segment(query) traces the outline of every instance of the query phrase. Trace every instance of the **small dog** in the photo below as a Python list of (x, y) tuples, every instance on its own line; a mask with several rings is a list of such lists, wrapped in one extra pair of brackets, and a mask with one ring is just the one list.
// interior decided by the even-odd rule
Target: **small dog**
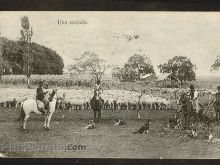
[(176, 118), (177, 119), (169, 119), (167, 126), (169, 128), (179, 129), (180, 127), (180, 119)]
[(115, 124), (114, 125), (116, 126), (127, 125), (126, 122), (118, 118), (115, 119)]
[(149, 131), (151, 120), (149, 119), (148, 118), (147, 122), (142, 125), (137, 131), (131, 133), (136, 133), (134, 134), (138, 133), (142, 134), (145, 133), (145, 134), (149, 133)]
[(90, 120), (89, 123), (90, 124), (83, 128), (86, 129), (94, 129), (96, 127), (94, 121), (92, 120)]
[(187, 131), (189, 137), (194, 138), (196, 138), (198, 136), (196, 128), (192, 128), (191, 130)]
[(175, 117), (176, 118), (170, 118), (168, 121), (167, 127), (170, 128), (179, 129), (181, 124), (180, 119), (180, 117), (176, 112)]
[(214, 137), (211, 132), (210, 135), (208, 137), (208, 142), (211, 143), (213, 141)]

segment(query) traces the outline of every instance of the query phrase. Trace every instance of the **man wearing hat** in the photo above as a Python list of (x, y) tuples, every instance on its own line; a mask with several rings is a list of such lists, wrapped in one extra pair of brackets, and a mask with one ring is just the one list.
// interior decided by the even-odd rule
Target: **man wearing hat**
[(46, 92), (43, 91), (43, 84), (44, 84), (42, 80), (41, 82), (40, 80), (39, 85), (37, 89), (36, 97), (38, 108), (39, 111), (43, 114), (45, 114), (46, 111), (49, 107), (49, 101), (46, 99), (44, 97), (46, 93)]
[(199, 112), (199, 108), (198, 97), (198, 92), (194, 89), (194, 85), (190, 85), (190, 93), (189, 91), (190, 100), (191, 100), (193, 105), (193, 109), (195, 109), (197, 113)]
[(100, 80), (98, 79), (94, 87), (94, 96), (96, 96), (96, 92), (98, 92), (99, 96), (98, 94), (99, 98), (101, 93), (102, 95), (102, 89), (100, 84)]
[(214, 103), (213, 104), (216, 114), (216, 120), (218, 121), (220, 118), (220, 86), (218, 86), (217, 89), (218, 90), (216, 94), (215, 95), (216, 99)]

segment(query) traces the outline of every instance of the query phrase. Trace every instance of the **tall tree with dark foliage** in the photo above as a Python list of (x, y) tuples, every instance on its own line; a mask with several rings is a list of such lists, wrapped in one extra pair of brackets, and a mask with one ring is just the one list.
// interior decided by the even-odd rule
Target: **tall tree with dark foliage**
[(187, 57), (183, 56), (175, 56), (166, 63), (159, 65), (158, 67), (161, 73), (171, 73), (175, 75), (181, 82), (182, 85), (184, 83), (182, 82), (191, 81), (192, 81), (196, 79), (195, 71), (196, 67), (196, 65), (191, 62)]
[(33, 56), (31, 48), (31, 41), (33, 33), (32, 28), (30, 25), (29, 20), (27, 16), (23, 16), (21, 19), (21, 25), (22, 29), (20, 31), (21, 35), (20, 42), (22, 48), (23, 58), (24, 65), (23, 66), (23, 71), (24, 73), (27, 77), (27, 83), (29, 86), (30, 82), (30, 78), (33, 70), (32, 66), (33, 64)]

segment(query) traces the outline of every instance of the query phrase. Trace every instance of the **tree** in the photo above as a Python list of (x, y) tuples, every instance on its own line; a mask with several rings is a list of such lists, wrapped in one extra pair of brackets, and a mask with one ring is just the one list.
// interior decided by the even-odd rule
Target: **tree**
[(31, 49), (31, 40), (33, 33), (32, 28), (30, 28), (29, 20), (27, 16), (23, 16), (22, 18), (21, 16), (21, 25), (22, 29), (20, 31), (21, 36), (20, 41), (22, 49), (23, 55), (23, 63), (24, 61), (23, 71), (27, 77), (27, 83), (29, 86), (31, 74), (33, 69), (32, 67), (33, 59), (33, 55)]
[(112, 77), (114, 78), (118, 78), (121, 82), (123, 74), (122, 73), (122, 68), (121, 68), (118, 66), (114, 66), (112, 69)]
[(183, 81), (191, 81), (195, 80), (196, 77), (195, 74), (196, 65), (192, 64), (192, 62), (187, 57), (183, 56), (175, 56), (166, 63), (159, 65), (158, 67), (161, 73), (171, 73), (175, 75), (181, 82), (182, 85), (183, 83)]
[(145, 57), (145, 55), (135, 54), (131, 57), (130, 57), (127, 64), (134, 69), (137, 70), (138, 74), (136, 75), (138, 76), (137, 79), (141, 78), (140, 77), (140, 75), (144, 75), (152, 73), (153, 74), (155, 74), (153, 67), (148, 57)]
[(126, 65), (122, 68), (122, 79), (126, 81), (132, 81), (136, 80), (138, 75), (138, 71), (129, 65), (128, 64), (124, 64)]
[(141, 76), (142, 75), (151, 74), (149, 73), (155, 74), (154, 70), (149, 58), (144, 55), (139, 54), (135, 54), (129, 58), (127, 63), (125, 63), (124, 67), (119, 71), (121, 71), (121, 75), (122, 79), (126, 81), (130, 81), (139, 80)]
[(220, 55), (218, 56), (217, 56), (215, 60), (213, 65), (211, 67), (211, 71), (218, 71), (220, 67)]
[[(64, 66), (63, 60), (59, 54), (55, 51), (51, 49), (33, 42), (31, 44), (31, 52), (33, 57), (32, 70), (32, 74), (42, 74), (40, 75), (47, 74), (56, 74), (60, 75), (63, 74), (63, 70)], [(12, 73), (17, 75), (24, 74), (23, 67), (24, 69), (24, 63), (23, 52), (20, 41), (17, 41), (9, 40), (6, 38), (0, 37), (0, 41), (3, 41), (3, 44), (1, 45), (2, 51), (2, 58), (3, 62), (2, 69), (4, 70), (3, 74), (9, 74), (9, 70), (12, 69)]]
[(85, 51), (80, 57), (75, 59), (73, 64), (68, 66), (68, 70), (72, 72), (73, 72), (73, 74), (89, 73), (92, 77), (93, 79), (97, 80), (101, 80), (102, 74), (103, 76), (106, 68), (105, 61), (105, 60), (99, 57), (98, 54), (94, 53), (95, 52)]

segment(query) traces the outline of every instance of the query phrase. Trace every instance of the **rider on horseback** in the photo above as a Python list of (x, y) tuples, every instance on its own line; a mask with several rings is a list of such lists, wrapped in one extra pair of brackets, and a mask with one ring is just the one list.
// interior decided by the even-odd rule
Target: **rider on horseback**
[(46, 92), (43, 91), (43, 82), (41, 81), (40, 80), (39, 85), (37, 89), (36, 97), (38, 108), (38, 109), (43, 115), (48, 111), (49, 107), (49, 100), (46, 98), (45, 97)]
[(189, 94), (191, 102), (192, 102), (193, 107), (194, 111), (195, 109), (198, 114), (199, 110), (199, 106), (198, 97), (198, 92), (195, 90), (193, 85), (190, 85), (190, 90)]

